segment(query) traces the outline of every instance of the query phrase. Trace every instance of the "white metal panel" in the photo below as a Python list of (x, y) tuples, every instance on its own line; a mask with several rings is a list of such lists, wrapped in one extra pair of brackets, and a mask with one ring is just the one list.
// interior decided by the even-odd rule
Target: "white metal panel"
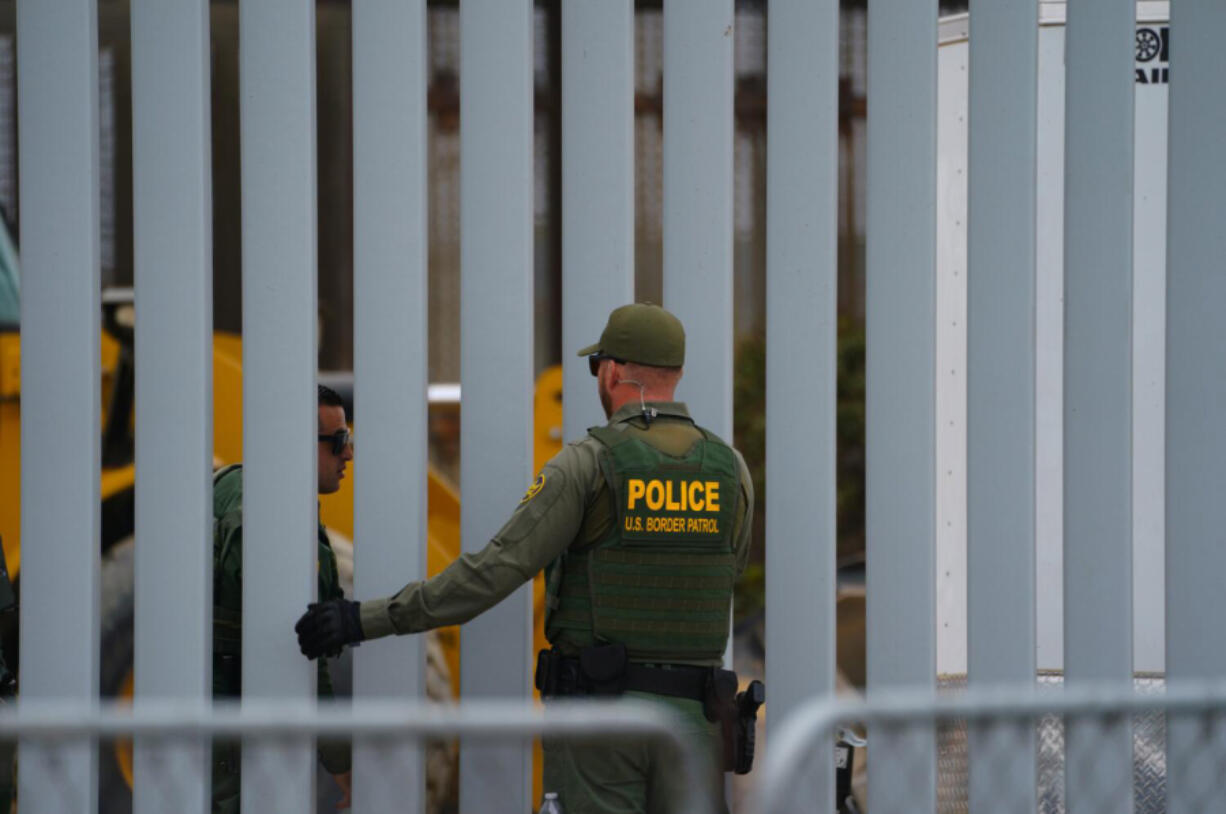
[(1039, 64), (1036, 214), (1036, 481), (1036, 585), (1039, 596), (1036, 605), (1036, 662), (1038, 669), (1062, 669), (1064, 664), (1063, 517), (1064, 496), (1063, 443), (1064, 268), (1063, 259), (1064, 231), (1064, 30), (1062, 26), (1041, 29), (1039, 40)]
[[(464, 393), (461, 454), (462, 490), (462, 548), (466, 553), (482, 549), (511, 512), (531, 480), (532, 378), (533, 183), (532, 8), (528, 0), (467, 0), (461, 6), (462, 275), (461, 364)], [(527, 585), (465, 626), (461, 639), (461, 691), (463, 698), (528, 698), (530, 693), (531, 593)], [(527, 744), (461, 744), (461, 810), (476, 812), (522, 812), (529, 805), (531, 757)]]
[[(1133, 602), (1134, 670), (1150, 672), (1163, 670), (1163, 542), (1160, 524), (1163, 510), (1161, 428), (1162, 424), (1163, 283), (1165, 263), (1166, 63), (1156, 58), (1137, 65), (1149, 80), (1157, 67), (1159, 82), (1137, 85), (1134, 228), (1133, 383)], [(1036, 627), (1037, 667), (1042, 670), (1063, 670), (1063, 342), (1064, 2), (1042, 4), (1039, 43), (1036, 328)], [(966, 85), (960, 61), (946, 54), (966, 49), (965, 15), (942, 20), (939, 171), (938, 278), (938, 370), (955, 370), (963, 352), (955, 334), (948, 338), (950, 313), (942, 307), (959, 248), (965, 245), (966, 198), (957, 173), (966, 157), (961, 104), (965, 102)], [(965, 662), (965, 606), (964, 553), (946, 523), (957, 525), (965, 510), (938, 481), (938, 511), (951, 519), (938, 522), (938, 672), (957, 673)], [(947, 395), (953, 384), (938, 375), (938, 459), (960, 461), (961, 431), (944, 436), (961, 403)], [(1138, 27), (1164, 28), (1167, 3), (1139, 3)], [(938, 473), (948, 473), (949, 467), (938, 464)]]
[[(1138, 79), (1136, 90), (1133, 244), (1133, 315), (1132, 338), (1133, 413), (1132, 450), (1133, 595), (1133, 665), (1135, 671), (1160, 672), (1164, 671), (1165, 465), (1165, 397), (1167, 198), (1168, 61), (1163, 53), (1137, 63)], [(1165, 25), (1138, 26), (1138, 38), (1169, 36)], [(1140, 83), (1140, 76), (1160, 81)]]
[(727, 0), (669, 0), (664, 9), (664, 57), (663, 304), (679, 317), (686, 330), (686, 366), (677, 397), (690, 403), (696, 421), (731, 442), (732, 433), (732, 402), (733, 306), (732, 302), (733, 182), (733, 1)]
[(942, 46), (939, 52), (937, 191), (938, 229), (937, 233), (935, 353), (936, 457), (935, 471), (936, 521), (936, 673), (964, 675), (967, 668), (967, 502), (967, 374), (967, 226), (968, 50), (965, 34), (961, 41)]
[[(1169, 12), (1169, 0), (1136, 0), (1136, 21), (1144, 22), (1167, 21)], [(1040, 0), (1040, 21), (1042, 25), (1055, 25), (1062, 26), (1065, 22), (1067, 14), (1067, 0)]]
[[(1164, 299), (1166, 220), (1166, 83), (1136, 85), (1133, 233), (1135, 290), (1132, 312), (1132, 417), (1133, 641), (1133, 666), (1138, 672), (1163, 670), (1163, 487), (1160, 477), (1162, 470)], [(1038, 229), (1037, 366), (1038, 430), (1037, 502), (1038, 668), (1063, 669), (1063, 534), (1062, 530), (1063, 392), (1063, 225), (1064, 29), (1058, 25), (1040, 31), (1040, 93)], [(1165, 4), (1152, 4), (1138, 10), (1138, 16), (1162, 26)], [(1139, 69), (1166, 68), (1159, 60), (1153, 65), (1137, 63)]]
[[(767, 213), (767, 479), (773, 486), (767, 510), (767, 680), (772, 692), (767, 730), (772, 731), (812, 695), (833, 693), (835, 672), (836, 512), (837, 246), (838, 132), (838, 2), (778, 1), (770, 7), (769, 25)], [(807, 800), (830, 800), (833, 793), (833, 761), (828, 751), (820, 753), (800, 795)], [(804, 353), (810, 364), (796, 365), (796, 352)]]
[[(49, 702), (88, 709), (97, 704), (99, 673), (99, 375), (100, 287), (99, 272), (97, 8), (95, 0), (46, 0), (21, 3), (17, 16), (21, 241), (23, 263), (21, 317), (22, 422), (21, 521), (22, 530), (21, 703)], [(93, 814), (96, 807), (97, 757), (91, 742), (73, 739), (62, 743), (22, 743), (19, 760), (19, 790), (23, 812), (39, 814)]]
[[(135, 702), (169, 699), (202, 706), (212, 695), (212, 229), (209, 25), (208, 3), (201, 0), (140, 0), (132, 5), (133, 178), (135, 290), (141, 304), (136, 314), (136, 429)], [(134, 756), (134, 812), (152, 814), (166, 810), (166, 789), (174, 789), (176, 807), (187, 814), (208, 811), (210, 771), (205, 743), (172, 745), (137, 740)]]
[[(427, 517), (427, 371), (426, 20), (424, 0), (360, 0), (353, 5), (355, 412), (361, 412), (362, 454), (354, 462), (355, 596), (366, 599), (393, 594), (406, 582), (425, 577)], [(424, 808), (425, 768), (418, 743), (358, 742), (354, 744), (353, 785), (354, 811), (369, 814), (394, 810), (415, 814)], [(424, 695), (423, 637), (398, 637), (357, 649), (354, 654), (354, 697), (413, 700)]]
[(634, 60), (633, 4), (628, 0), (573, 0), (561, 5), (562, 25), (562, 243), (563, 259), (562, 308), (563, 423), (565, 440), (580, 439), (588, 427), (605, 423), (586, 360), (576, 356), (576, 351), (596, 342), (611, 310), (634, 300), (634, 179), (633, 100)]
[[(315, 35), (314, 3), (309, 0), (268, 0), (240, 5), (240, 104), (242, 164), (244, 429), (244, 516), (242, 681), (244, 698), (314, 699), (316, 666), (301, 658), (292, 627), (316, 594), (317, 528), (316, 266)], [(264, 744), (244, 746), (242, 809), (265, 812), (312, 812), (314, 755), (310, 744)]]

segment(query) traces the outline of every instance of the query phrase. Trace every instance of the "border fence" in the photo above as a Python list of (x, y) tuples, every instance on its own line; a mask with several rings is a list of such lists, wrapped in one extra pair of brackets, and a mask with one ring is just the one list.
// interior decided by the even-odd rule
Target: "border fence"
[[(934, 742), (973, 739), (969, 763), (980, 768), (968, 777), (964, 761), (951, 772), (942, 767), (940, 811), (1061, 814), (1067, 811), (1116, 812), (1120, 797), (1137, 800), (1137, 814), (1157, 814), (1168, 811), (1207, 812), (1219, 810), (1222, 791), (1223, 733), (1226, 720), (1226, 684), (1219, 681), (1167, 685), (1162, 692), (1139, 692), (1130, 684), (1106, 684), (1059, 688), (1033, 684), (997, 685), (944, 696), (920, 691), (903, 691), (860, 702), (815, 698), (798, 708), (772, 740), (772, 752), (760, 781), (757, 814), (830, 810), (815, 804), (812, 762), (831, 757), (825, 745), (839, 726), (867, 726), (870, 732), (912, 736)], [(923, 754), (912, 750), (874, 751), (870, 740), (869, 751), (874, 762), (885, 759), (884, 771), (897, 781), (891, 798), (872, 798), (868, 808), (878, 814), (895, 814), (925, 808), (925, 801), (914, 794), (924, 783)], [(1090, 746), (1103, 745), (1122, 724), (1144, 720), (1152, 723), (1147, 739), (1137, 743), (1136, 760), (1122, 769), (1106, 751), (1068, 760), (1064, 744), (1070, 726), (1085, 730)], [(1162, 730), (1180, 729), (1199, 754), (1169, 769)], [(1040, 737), (1039, 774), (1015, 771), (1018, 754), (1032, 754), (1037, 733)], [(1068, 798), (1068, 790), (1072, 777), (1087, 792), (1080, 802)], [(978, 788), (968, 806), (968, 785)]]
[[(867, 405), (868, 702), (857, 707), (820, 706), (834, 689), (838, 0), (771, 0), (768, 19), (767, 480), (768, 745), (766, 795), (802, 782), (806, 801), (833, 800), (834, 767), (808, 746), (841, 721), (869, 721), (873, 811), (933, 812), (938, 792), (936, 721), (969, 717), (971, 811), (1037, 809), (1035, 714), (1065, 714), (1065, 808), (1072, 814), (1133, 811), (1131, 711), (1165, 708), (1168, 812), (1226, 810), (1219, 688), (1178, 689), (1225, 678), (1226, 362), (1226, 228), (1226, 5), (1216, 0), (1172, 2), (1165, 307), (1165, 696), (1132, 697), (1134, 131), (1137, 4), (1130, 0), (1069, 2), (1064, 36), (1062, 528), (1064, 697), (1003, 693), (1036, 683), (1036, 609), (1047, 586), (1036, 581), (1036, 457), (1037, 23), (1044, 0), (977, 0), (969, 24), (967, 287), (967, 697), (935, 699), (938, 440), (937, 0), (874, 0), (868, 8)], [(243, 710), (231, 719), (209, 712), (212, 329), (208, 0), (131, 0), (136, 340), (136, 508), (135, 711), (125, 720), (99, 710), (99, 214), (97, 0), (20, 0), (17, 5), (22, 415), (21, 700), (9, 731), (27, 737), (18, 766), (22, 813), (94, 814), (98, 778), (95, 737), (122, 732), (181, 733), (180, 740), (137, 739), (134, 806), (138, 814), (166, 810), (157, 788), (169, 765), (182, 785), (176, 811), (206, 811), (209, 755), (191, 738), (208, 733), (293, 735), (243, 751), (245, 778), (275, 766), (276, 787), (244, 784), (243, 807), (267, 813), (311, 811), (312, 733), (485, 732), (470, 716), (487, 715), (524, 734), (546, 725), (513, 707), (529, 697), (530, 606), (526, 588), (463, 629), (462, 708), (414, 713), (386, 724), (359, 716), (364, 703), (411, 703), (422, 694), (422, 644), (409, 636), (358, 650), (353, 711), (258, 720), (278, 703), (314, 704), (314, 669), (301, 659), (290, 631), (314, 592), (315, 461), (307, 452), (315, 418), (317, 260), (314, 0), (245, 0), (240, 4), (245, 522), (250, 547), (244, 565)], [(385, 595), (424, 573), (426, 387), (425, 0), (354, 0), (355, 390), (368, 443), (355, 467), (358, 596)], [(462, 549), (479, 550), (531, 480), (533, 100), (531, 0), (462, 0), (461, 10)], [(731, 436), (733, 0), (664, 0), (664, 302), (690, 330), (682, 397), (717, 434)], [(563, 6), (564, 341), (590, 336), (633, 289), (632, 2), (566, 0)], [(530, 807), (530, 750), (521, 742), (464, 740), (461, 749), (461, 811), (520, 811)], [(354, 810), (373, 812), (379, 799), (421, 810), (421, 753), (403, 752), (397, 771), (378, 771), (376, 750), (357, 750)], [(582, 361), (564, 356), (565, 438), (601, 420)], [(659, 720), (587, 711), (584, 726), (661, 731)], [(158, 720), (159, 704), (194, 712)], [(997, 797), (1002, 777), (1017, 797)]]

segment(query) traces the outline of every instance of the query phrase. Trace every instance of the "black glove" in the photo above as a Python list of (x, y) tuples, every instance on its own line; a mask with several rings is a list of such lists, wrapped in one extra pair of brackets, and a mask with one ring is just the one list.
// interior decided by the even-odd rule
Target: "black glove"
[(295, 626), (301, 651), (308, 659), (315, 659), (325, 655), (331, 657), (338, 656), (345, 644), (357, 644), (364, 639), (360, 621), (360, 603), (344, 599), (334, 599), (324, 602), (310, 604), (307, 611), (298, 621)]

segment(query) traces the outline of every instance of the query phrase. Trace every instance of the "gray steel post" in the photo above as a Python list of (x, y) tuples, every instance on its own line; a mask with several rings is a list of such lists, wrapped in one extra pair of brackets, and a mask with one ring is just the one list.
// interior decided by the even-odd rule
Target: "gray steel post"
[[(868, 15), (867, 235), (866, 254), (867, 349), (867, 486), (866, 521), (867, 567), (867, 670), (870, 695), (901, 687), (932, 687), (935, 680), (935, 267), (937, 3), (933, 0), (894, 0), (870, 5)], [(881, 810), (932, 811), (935, 804), (935, 742), (931, 727), (882, 728), (872, 730), (874, 762), (900, 760), (898, 771), (872, 773), (868, 793)]]
[[(835, 672), (836, 512), (837, 245), (839, 4), (835, 1), (781, 0), (770, 6), (769, 25), (767, 212), (767, 314), (766, 439), (767, 481), (773, 486), (767, 510), (767, 682), (770, 689), (767, 730), (772, 733), (810, 696), (833, 692)], [(827, 738), (803, 789), (793, 786), (804, 800), (833, 800), (833, 759)], [(797, 365), (797, 349), (805, 355), (806, 363)]]
[[(970, 18), (968, 225), (968, 362), (967, 491), (968, 681), (976, 685), (1007, 684), (1016, 686), (1036, 679), (1035, 589), (1035, 307), (1038, 6), (1036, 0), (980, 0)], [(1035, 746), (1033, 721), (1001, 723), (971, 728), (969, 802), (972, 811), (988, 811), (1005, 801), (1015, 810), (1035, 809)], [(1009, 753), (1000, 755), (1000, 737), (1008, 737)]]
[[(139, 0), (132, 5), (133, 182), (135, 287), (140, 303), (136, 319), (136, 433), (135, 702), (172, 699), (204, 705), (211, 699), (212, 656), (212, 227), (209, 15), (205, 0)], [(165, 788), (174, 788), (178, 811), (207, 813), (210, 771), (204, 743), (169, 746), (163, 741), (136, 741), (134, 811), (143, 814), (165, 811)]]
[[(461, 219), (462, 311), (461, 315), (462, 423), (462, 550), (468, 553), (483, 549), (513, 509), (532, 479), (533, 313), (533, 163), (532, 8), (529, 0), (467, 0), (461, 7)], [(531, 586), (523, 586), (497, 606), (466, 625), (461, 636), (461, 693), (464, 698), (529, 698), (531, 683)], [(531, 753), (527, 743), (483, 744), (462, 742), (460, 808), (465, 811), (520, 812), (529, 806)]]
[[(100, 330), (97, 9), (95, 0), (23, 2), (17, 12), (20, 195), (22, 264), (21, 343), (22, 396), (21, 461), (22, 612), (20, 629), (22, 702), (52, 702), (89, 708), (97, 704), (99, 667), (100, 431)], [(38, 814), (92, 814), (96, 806), (97, 752), (89, 740), (73, 739), (60, 744), (22, 743), (19, 764), (19, 788), (22, 811)]]
[(663, 259), (663, 304), (679, 317), (686, 330), (686, 365), (678, 397), (689, 402), (696, 421), (732, 442), (732, 338), (733, 46), (733, 0), (670, 0), (664, 6), (664, 62)]
[[(315, 694), (315, 667), (300, 655), (292, 626), (316, 594), (317, 548), (316, 266), (315, 35), (314, 3), (309, 0), (268, 0), (240, 5), (240, 96), (242, 167), (244, 424), (244, 480), (243, 693), (245, 698), (311, 699)], [(244, 783), (242, 809), (265, 812), (314, 811), (313, 776), (315, 761), (312, 744), (247, 744), (243, 753), (243, 779), (274, 773), (281, 781), (275, 785)]]
[[(1226, 678), (1226, 648), (1221, 647), (1222, 620), (1226, 618), (1226, 595), (1221, 588), (1221, 575), (1226, 569), (1226, 500), (1226, 430), (1219, 407), (1226, 403), (1226, 363), (1221, 352), (1226, 345), (1226, 280), (1221, 273), (1221, 261), (1226, 254), (1226, 234), (1220, 219), (1226, 202), (1226, 161), (1220, 137), (1226, 125), (1226, 57), (1220, 43), (1226, 32), (1226, 6), (1212, 0), (1172, 4), (1171, 31), (1178, 31), (1178, 49), (1173, 51), (1170, 88), (1167, 300), (1166, 457), (1166, 671), (1169, 682)], [(1205, 750), (1220, 751), (1226, 738), (1219, 718), (1208, 734), (1198, 721), (1172, 717), (1168, 725), (1168, 806), (1173, 814), (1226, 809), (1226, 788), (1203, 762)]]
[[(408, 582), (426, 576), (427, 372), (426, 17), (424, 0), (361, 0), (353, 5), (355, 410), (361, 414), (362, 452), (355, 462), (355, 596), (361, 600), (390, 595)], [(354, 757), (354, 811), (360, 812), (423, 811), (425, 780), (421, 749), (416, 743), (358, 742)], [(388, 640), (354, 651), (354, 693), (357, 698), (412, 699), (425, 695), (423, 638), (414, 636)]]
[[(1131, 359), (1135, 4), (1130, 0), (1080, 0), (1069, 4), (1066, 31), (1065, 207), (1064, 528), (1065, 673), (1070, 684), (1080, 681), (1132, 680)], [(1068, 811), (1131, 811), (1131, 724), (1126, 718), (1106, 728), (1070, 720), (1066, 737)], [(1093, 761), (1098, 771), (1076, 769)]]
[(563, 424), (565, 440), (580, 438), (588, 427), (605, 422), (586, 360), (576, 357), (576, 350), (596, 342), (611, 309), (634, 300), (634, 161), (633, 114), (634, 52), (633, 3), (628, 0), (573, 0), (562, 5), (562, 125), (564, 149), (562, 155), (562, 229), (563, 271), (562, 362), (564, 374)]

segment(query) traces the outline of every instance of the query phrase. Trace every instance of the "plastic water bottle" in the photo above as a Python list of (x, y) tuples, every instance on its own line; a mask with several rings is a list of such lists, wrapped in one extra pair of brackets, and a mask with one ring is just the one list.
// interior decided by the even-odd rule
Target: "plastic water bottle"
[(560, 803), (556, 792), (546, 792), (538, 813), (539, 814), (564, 814), (563, 809)]

